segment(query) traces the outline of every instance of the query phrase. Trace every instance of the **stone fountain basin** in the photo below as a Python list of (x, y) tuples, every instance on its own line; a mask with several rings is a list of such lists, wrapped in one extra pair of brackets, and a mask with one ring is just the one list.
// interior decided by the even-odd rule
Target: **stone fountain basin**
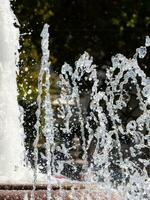
[[(52, 200), (56, 200), (63, 196), (62, 200), (74, 200), (76, 196), (77, 200), (84, 200), (88, 199), (93, 200), (122, 200), (116, 190), (107, 191), (107, 189), (101, 188), (96, 189), (97, 187), (96, 185), (92, 184), (93, 185), (88, 185), (80, 183), (73, 183), (65, 182), (60, 185), (54, 184), (51, 186), (52, 190)], [(31, 195), (32, 188), (33, 188), (32, 184), (0, 184), (0, 200), (26, 200), (30, 199)], [(46, 194), (47, 190), (46, 192), (47, 185), (42, 183), (43, 184), (38, 184), (36, 187), (35, 196), (35, 200), (47, 200)], [(60, 189), (61, 186), (61, 191)]]

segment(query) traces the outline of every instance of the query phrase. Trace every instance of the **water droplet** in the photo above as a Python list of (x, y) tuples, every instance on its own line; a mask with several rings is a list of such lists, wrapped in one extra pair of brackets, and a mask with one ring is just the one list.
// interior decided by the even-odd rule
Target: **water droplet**
[(149, 47), (150, 45), (150, 37), (148, 36), (146, 36), (145, 45), (147, 47)]
[(141, 47), (136, 49), (137, 54), (138, 52), (139, 58), (144, 58), (146, 56), (147, 52), (147, 50), (145, 46), (141, 46)]
[(25, 67), (25, 71), (27, 72), (28, 71), (28, 67)]
[(30, 88), (27, 93), (30, 94), (32, 93), (32, 90)]

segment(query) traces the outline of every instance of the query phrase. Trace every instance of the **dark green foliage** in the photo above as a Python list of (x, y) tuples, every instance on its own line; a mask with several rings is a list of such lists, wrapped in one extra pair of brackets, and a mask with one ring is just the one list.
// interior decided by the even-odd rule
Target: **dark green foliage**
[(76, 58), (86, 50), (95, 58), (95, 62), (100, 65), (110, 63), (111, 56), (118, 52), (124, 53), (127, 56), (131, 56), (134, 52), (136, 47), (143, 43), (146, 35), (149, 35), (150, 25), (150, 3), (148, 0), (142, 1), (135, 1), (123, 0), (119, 1), (115, 0), (111, 1), (107, 0), (103, 1), (99, 0), (30, 0), (16, 0), (13, 4), (15, 11), (21, 25), (21, 33), (32, 31), (29, 44), (34, 46), (38, 53), (38, 58), (40, 55), (40, 38), (39, 36), (43, 26), (46, 22), (51, 25), (51, 39), (50, 43), (52, 60), (56, 70), (60, 71), (60, 66), (65, 61), (73, 63)]
[[(61, 66), (64, 62), (69, 62), (71, 65), (84, 51), (88, 51), (94, 58), (94, 61), (100, 70), (102, 65), (111, 65), (111, 56), (119, 52), (122, 53), (128, 57), (133, 56), (135, 49), (144, 43), (146, 35), (149, 35), (150, 29), (150, 0), (141, 1), (143, 0), (136, 1), (122, 0), (121, 1), (115, 0), (111, 1), (107, 0), (103, 1), (99, 0), (26, 0), (17, 0), (12, 2), (15, 13), (16, 14), (20, 24), (20, 32), (27, 35), (22, 35), (20, 43), (21, 43), (21, 58), (23, 62), (21, 64), (21, 74), (18, 78), (18, 85), (21, 101), (25, 91), (27, 91), (32, 84), (32, 99), (30, 99), (30, 95), (25, 95), (26, 100), (33, 101), (36, 99), (36, 92), (37, 80), (41, 56), (40, 34), (44, 23), (48, 23), (50, 26), (50, 44), (52, 68), (54, 72), (60, 72)], [(141, 65), (148, 75), (150, 74), (150, 70), (145, 68)], [(28, 83), (25, 85), (23, 79), (26, 79)], [(28, 67), (28, 71), (24, 70)]]

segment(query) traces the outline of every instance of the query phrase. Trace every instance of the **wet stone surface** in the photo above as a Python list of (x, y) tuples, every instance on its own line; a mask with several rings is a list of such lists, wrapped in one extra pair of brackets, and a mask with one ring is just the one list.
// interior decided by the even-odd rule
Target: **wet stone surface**
[[(65, 184), (61, 186), (63, 188), (60, 190), (58, 185), (53, 185), (52, 187), (51, 196), (52, 194), (52, 199), (56, 200), (60, 198), (60, 196), (62, 200), (72, 200), (76, 199), (81, 200), (85, 199), (98, 200), (121, 200), (121, 199), (117, 193), (118, 192), (112, 191), (107, 191), (103, 189), (97, 190), (97, 192), (95, 186), (90, 188), (90, 187), (86, 189), (84, 185), (79, 185), (77, 184), (73, 185), (69, 184)], [(31, 199), (32, 187), (32, 185), (0, 185), (0, 200), (26, 200)], [(47, 200), (47, 196), (46, 185), (37, 185), (34, 195), (35, 200)]]

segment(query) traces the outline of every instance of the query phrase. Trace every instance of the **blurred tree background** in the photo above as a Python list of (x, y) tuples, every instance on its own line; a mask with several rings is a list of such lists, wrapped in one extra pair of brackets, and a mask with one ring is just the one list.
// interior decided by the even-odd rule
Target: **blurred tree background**
[[(94, 58), (94, 63), (98, 65), (98, 69), (105, 69), (104, 65), (111, 66), (111, 56), (119, 52), (128, 57), (132, 57), (136, 48), (145, 43), (145, 35), (149, 35), (150, 29), (150, 0), (132, 0), (134, 1), (126, 0), (104, 0), (106, 1), (98, 0), (23, 0), (17, 0), (12, 2), (12, 6), (19, 21), (20, 25), (21, 38), (20, 40), (21, 46), (20, 76), (18, 77), (19, 97), (19, 101), (24, 100), (24, 96), (29, 102), (35, 101), (36, 96), (36, 92), (34, 87), (37, 83), (37, 71), (39, 70), (41, 55), (41, 41), (40, 34), (43, 27), (44, 23), (48, 23), (50, 26), (50, 46), (51, 52), (52, 72), (59, 73), (63, 63), (66, 62), (73, 64), (78, 57), (85, 51), (89, 52)], [(30, 93), (29, 86), (32, 87), (32, 96)], [(149, 74), (149, 69), (143, 69)]]
[[(104, 76), (100, 78), (105, 79), (105, 71), (107, 67), (111, 65), (111, 56), (117, 53), (121, 53), (128, 57), (132, 57), (134, 55), (136, 48), (144, 44), (146, 35), (150, 35), (150, 0), (68, 0), (17, 0), (12, 2), (12, 6), (20, 24), (20, 29), (21, 35), (20, 42), (21, 46), (20, 53), (20, 73), (18, 76), (18, 80), (19, 102), (23, 107), (25, 111), (25, 120), (24, 125), (25, 131), (28, 135), (28, 142), (32, 144), (35, 132), (34, 125), (36, 120), (35, 116), (37, 92), (37, 80), (40, 67), (41, 53), (41, 40), (40, 36), (44, 23), (48, 23), (50, 26), (50, 46), (51, 54), (50, 58), (52, 66), (51, 72), (52, 74), (52, 85), (51, 93), (55, 95), (56, 89), (55, 82), (60, 71), (62, 64), (66, 62), (73, 65), (76, 59), (86, 50), (94, 59), (94, 63), (98, 65), (98, 71), (104, 72)], [(149, 58), (149, 54), (143, 63), (140, 63), (143, 70), (150, 76), (150, 71), (148, 62)], [(145, 63), (149, 67), (145, 68)]]

